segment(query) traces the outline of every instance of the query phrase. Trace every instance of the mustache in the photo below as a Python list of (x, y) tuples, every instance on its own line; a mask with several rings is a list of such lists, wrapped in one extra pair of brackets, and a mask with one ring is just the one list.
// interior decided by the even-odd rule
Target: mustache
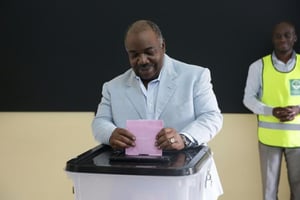
[(154, 65), (149, 63), (147, 64), (138, 65), (138, 68), (143, 68), (152, 67)]

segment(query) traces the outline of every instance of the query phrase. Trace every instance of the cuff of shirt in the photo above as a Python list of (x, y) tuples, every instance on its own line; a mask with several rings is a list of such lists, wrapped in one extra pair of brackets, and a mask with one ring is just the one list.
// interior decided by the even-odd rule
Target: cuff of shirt
[(273, 115), (272, 110), (273, 112), (273, 108), (271, 107), (265, 107), (264, 110), (264, 114), (267, 115)]
[(191, 145), (189, 146), (197, 146), (198, 144), (198, 143), (193, 137), (186, 133), (183, 132), (179, 133), (185, 136), (191, 141)]

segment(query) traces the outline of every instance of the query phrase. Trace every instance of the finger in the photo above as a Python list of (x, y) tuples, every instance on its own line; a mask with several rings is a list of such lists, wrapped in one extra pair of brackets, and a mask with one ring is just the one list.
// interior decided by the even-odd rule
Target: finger
[(125, 148), (133, 146), (135, 146), (135, 139), (133, 139), (127, 135), (123, 135), (116, 132), (117, 133), (112, 134), (110, 141), (111, 146), (115, 146), (121, 148)]
[(171, 133), (173, 129), (171, 128), (162, 128), (158, 133), (156, 137), (156, 139), (160, 139), (159, 138)]
[(174, 149), (174, 148), (178, 142), (175, 137), (171, 137), (169, 138), (168, 138), (161, 143), (160, 148), (163, 149), (169, 150), (170, 149)]
[(127, 139), (114, 139), (111, 141), (111, 145), (112, 147), (121, 148), (126, 148), (135, 146), (135, 143), (131, 141), (130, 141)]
[(129, 135), (119, 135), (119, 137), (117, 141), (120, 143), (124, 143), (121, 145), (126, 145), (126, 147), (135, 146), (135, 139), (134, 139), (130, 137), (127, 136)]
[(117, 133), (119, 134), (117, 135), (120, 135), (124, 137), (129, 138), (132, 140), (135, 140), (135, 137), (132, 133), (125, 129), (119, 129)]
[(295, 118), (294, 117), (293, 115), (287, 115), (289, 116), (281, 117), (280, 120), (282, 122), (291, 121)]
[(168, 138), (168, 142), (170, 146), (171, 145), (172, 147), (173, 144), (179, 142), (174, 138), (176, 137), (172, 137)]

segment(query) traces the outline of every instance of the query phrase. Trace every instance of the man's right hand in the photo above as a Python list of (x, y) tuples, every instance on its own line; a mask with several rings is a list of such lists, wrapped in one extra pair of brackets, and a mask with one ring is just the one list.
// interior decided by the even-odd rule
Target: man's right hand
[(112, 133), (109, 140), (110, 146), (115, 149), (122, 149), (135, 146), (135, 136), (131, 133), (125, 129), (121, 128), (116, 128)]
[(299, 114), (300, 110), (298, 106), (288, 106), (286, 107), (277, 107), (273, 108), (272, 114), (282, 122), (291, 121), (295, 118), (295, 116)]

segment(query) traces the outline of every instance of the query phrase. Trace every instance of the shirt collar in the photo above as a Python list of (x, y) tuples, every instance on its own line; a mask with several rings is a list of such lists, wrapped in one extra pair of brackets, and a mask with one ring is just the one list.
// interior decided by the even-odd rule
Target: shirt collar
[[(278, 64), (283, 63), (282, 61), (278, 59), (274, 51), (272, 53), (272, 60), (274, 64)], [(289, 59), (287, 63), (289, 63), (296, 59), (296, 53), (294, 50), (290, 59)]]

